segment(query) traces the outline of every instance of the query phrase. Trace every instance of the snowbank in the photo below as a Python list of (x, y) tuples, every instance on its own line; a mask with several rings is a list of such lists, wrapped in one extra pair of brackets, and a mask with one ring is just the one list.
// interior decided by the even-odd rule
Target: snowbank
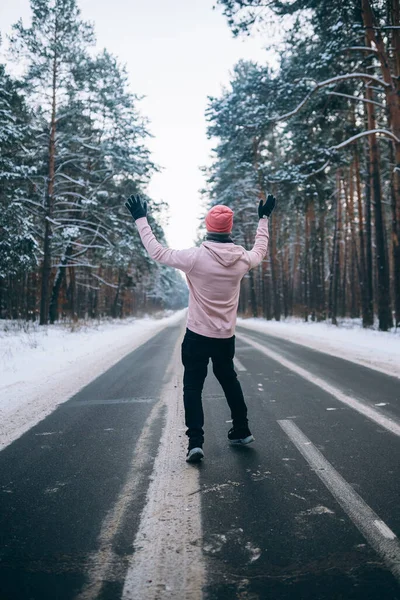
[(346, 359), (400, 378), (400, 331), (382, 332), (370, 329), (363, 329), (359, 320), (343, 320), (339, 326), (335, 326), (328, 323), (321, 323), (305, 322), (299, 319), (289, 319), (279, 322), (252, 318), (250, 319), (238, 319), (238, 325), (288, 340), (331, 355)]
[(167, 317), (156, 319), (152, 318), (117, 320), (95, 323), (88, 326), (79, 326), (71, 332), (71, 327), (61, 324), (44, 327), (28, 324), (21, 328), (21, 324), (0, 320), (0, 450), (6, 446), (49, 414), (60, 404), (76, 393), (83, 387), (126, 355), (166, 327), (174, 325), (183, 319), (185, 311), (179, 311)]

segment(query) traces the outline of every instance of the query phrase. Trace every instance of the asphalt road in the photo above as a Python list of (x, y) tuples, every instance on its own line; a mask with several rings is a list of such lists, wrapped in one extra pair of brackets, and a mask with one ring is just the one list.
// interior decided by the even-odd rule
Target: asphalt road
[[(372, 370), (277, 338), (238, 327), (237, 349), (238, 371), (249, 408), (250, 425), (257, 442), (246, 448), (229, 447), (226, 436), (230, 415), (220, 389), (210, 370), (204, 392), (205, 422), (205, 460), (198, 466), (185, 464), (183, 427), (178, 407), (181, 391), (172, 374), (181, 374), (176, 350), (183, 327), (169, 327), (133, 352), (0, 453), (0, 600), (175, 599), (234, 600), (339, 600), (400, 599), (399, 437), (395, 429), (400, 423), (400, 380)], [(145, 540), (150, 549), (149, 572), (139, 584), (137, 572)], [(192, 561), (202, 563), (194, 578), (183, 578)], [(193, 520), (182, 526), (186, 514), (199, 522), (199, 532), (194, 533)], [(163, 566), (163, 546), (168, 547), (168, 573)], [(175, 537), (164, 523), (179, 523)], [(158, 509), (154, 497), (168, 503)], [(356, 399), (362, 409), (354, 409), (350, 399)], [(180, 444), (174, 450), (170, 443), (177, 438)], [(179, 495), (169, 502), (176, 489)]]

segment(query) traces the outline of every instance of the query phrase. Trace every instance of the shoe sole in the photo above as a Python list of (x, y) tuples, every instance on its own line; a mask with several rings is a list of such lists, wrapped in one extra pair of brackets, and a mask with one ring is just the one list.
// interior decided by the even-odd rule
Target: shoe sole
[(202, 449), (200, 448), (195, 448), (191, 449), (187, 457), (186, 458), (186, 462), (192, 463), (195, 462), (200, 462), (204, 457), (204, 453)]
[(229, 440), (230, 444), (233, 445), (246, 445), (251, 443), (255, 441), (255, 439), (253, 435), (250, 435), (245, 438), (234, 440)]

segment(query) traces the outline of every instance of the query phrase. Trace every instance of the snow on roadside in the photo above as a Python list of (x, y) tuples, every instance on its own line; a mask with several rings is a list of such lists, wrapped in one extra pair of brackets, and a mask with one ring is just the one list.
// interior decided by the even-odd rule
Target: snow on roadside
[(338, 326), (327, 323), (304, 322), (303, 320), (291, 318), (280, 322), (251, 318), (249, 319), (238, 319), (238, 325), (297, 343), (319, 351), (351, 361), (385, 373), (400, 378), (400, 331), (382, 332), (370, 329), (362, 329), (360, 321), (347, 319)]
[(11, 322), (0, 322), (0, 450), (23, 434), (91, 381), (166, 327), (175, 325), (183, 319), (185, 311), (179, 311), (169, 316), (158, 319), (151, 318), (116, 320), (81, 327), (74, 331), (64, 325), (47, 326), (43, 328), (33, 325), (18, 330)]

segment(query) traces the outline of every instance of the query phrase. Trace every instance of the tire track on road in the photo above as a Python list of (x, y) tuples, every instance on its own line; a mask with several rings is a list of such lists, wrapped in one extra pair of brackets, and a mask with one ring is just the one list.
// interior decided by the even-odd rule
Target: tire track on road
[[(89, 558), (87, 570), (88, 581), (82, 591), (76, 596), (76, 600), (94, 600), (99, 597), (106, 582), (121, 578), (121, 573), (126, 572), (123, 599), (144, 598), (148, 600), (158, 598), (161, 589), (165, 598), (185, 598), (186, 590), (192, 600), (200, 599), (203, 582), (203, 573), (201, 549), (200, 500), (198, 494), (190, 495), (192, 491), (198, 488), (198, 470), (187, 466), (185, 460), (183, 405), (182, 400), (181, 369), (179, 355), (181, 340), (179, 336), (165, 375), (166, 382), (161, 391), (160, 399), (153, 407), (137, 441), (126, 481), (115, 504), (104, 519), (98, 541), (98, 550)], [(166, 420), (149, 487), (146, 504), (141, 516), (139, 528), (134, 544), (134, 555), (131, 563), (127, 557), (118, 555), (115, 550), (115, 540), (126, 522), (133, 497), (145, 483), (145, 466), (154, 450), (151, 446), (151, 429), (166, 409)], [(171, 589), (171, 595), (165, 594)]]
[(205, 577), (205, 570), (202, 553), (201, 503), (200, 494), (195, 493), (199, 488), (199, 467), (185, 463), (186, 444), (182, 396), (182, 369), (179, 359), (180, 344), (175, 349), (171, 363), (172, 367), (171, 382), (163, 389), (162, 398), (167, 410), (166, 422), (155, 462), (147, 499), (134, 545), (135, 551), (127, 572), (122, 596), (123, 600), (157, 600), (161, 597), (165, 600), (201, 600)]

